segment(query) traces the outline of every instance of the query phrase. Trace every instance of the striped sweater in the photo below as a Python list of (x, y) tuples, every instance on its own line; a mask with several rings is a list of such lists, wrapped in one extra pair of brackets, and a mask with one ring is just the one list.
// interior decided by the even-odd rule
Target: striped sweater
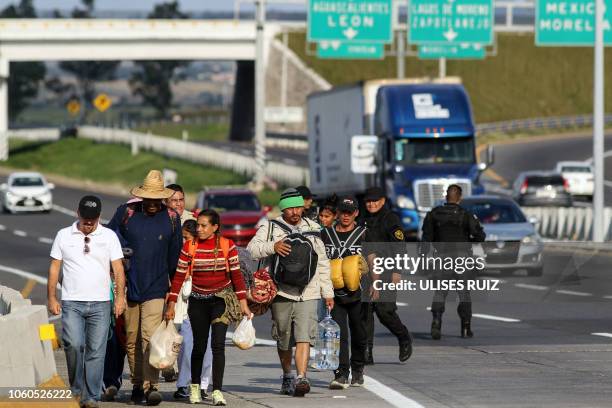
[[(229, 275), (226, 271), (226, 260), (224, 257), (223, 250), (219, 247), (217, 251), (217, 255), (216, 260), (214, 255), (216, 242), (216, 237), (214, 236), (207, 240), (199, 242), (198, 246), (194, 255), (192, 273), (192, 292), (205, 295), (213, 294), (220, 291), (228, 286), (232, 285), (238, 299), (246, 299), (246, 286), (240, 268), (237, 250), (234, 243), (230, 240), (228, 255)], [(178, 296), (189, 266), (190, 259), (189, 252), (189, 242), (185, 242), (181, 251), (176, 271), (172, 280), (168, 301), (176, 302)]]

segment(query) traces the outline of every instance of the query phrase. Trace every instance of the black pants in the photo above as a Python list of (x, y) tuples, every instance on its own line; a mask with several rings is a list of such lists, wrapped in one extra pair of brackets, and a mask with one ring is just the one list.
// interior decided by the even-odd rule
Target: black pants
[(200, 384), (202, 371), (203, 359), (206, 350), (209, 333), (212, 326), (211, 340), (212, 356), (212, 378), (213, 390), (222, 390), (225, 362), (225, 339), (228, 326), (220, 322), (212, 324), (213, 320), (223, 315), (225, 311), (225, 301), (221, 298), (215, 296), (209, 299), (189, 299), (188, 312), (193, 334), (193, 348), (191, 356), (191, 384)]
[(403, 324), (397, 312), (397, 306), (395, 302), (362, 302), (362, 318), (365, 324), (367, 336), (367, 341), (368, 347), (372, 348), (374, 341), (374, 314), (375, 312), (379, 320), (392, 334), (396, 336), (400, 344), (411, 343), (412, 339), (408, 329)]
[[(367, 344), (367, 337), (364, 323), (361, 316), (361, 301), (356, 301), (351, 303), (343, 304), (336, 302), (331, 312), (332, 317), (340, 327), (340, 344), (339, 365), (338, 372), (348, 377), (350, 368), (354, 373), (363, 371), (365, 352)], [(349, 335), (350, 337), (350, 359), (349, 356)]]
[[(471, 296), (469, 290), (465, 288), (461, 290), (457, 290), (459, 301), (457, 311), (459, 315), (462, 320), (470, 320), (472, 315), (472, 307)], [(445, 310), (445, 303), (449, 290), (436, 290), (434, 293), (431, 309), (432, 313), (437, 313), (442, 314)]]

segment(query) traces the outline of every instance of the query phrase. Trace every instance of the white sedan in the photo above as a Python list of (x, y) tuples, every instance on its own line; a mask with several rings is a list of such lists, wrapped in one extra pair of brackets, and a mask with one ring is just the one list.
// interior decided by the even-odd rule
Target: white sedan
[(573, 196), (581, 196), (588, 199), (592, 199), (594, 187), (593, 176), (593, 170), (592, 165), (586, 162), (568, 161), (557, 162), (556, 168), (556, 172), (560, 173), (567, 182), (569, 193)]
[(53, 184), (47, 182), (42, 174), (35, 172), (16, 172), (10, 174), (6, 183), (0, 184), (0, 205), (3, 211), (13, 213), (31, 211), (38, 211), (49, 212), (52, 207), (52, 194)]

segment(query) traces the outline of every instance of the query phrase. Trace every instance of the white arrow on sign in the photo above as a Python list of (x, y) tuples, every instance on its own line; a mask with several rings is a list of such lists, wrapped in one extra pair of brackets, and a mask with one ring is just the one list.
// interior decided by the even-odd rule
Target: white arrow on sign
[(355, 30), (351, 27), (350, 27), (343, 31), (343, 33), (347, 39), (352, 40), (358, 33), (359, 32)]
[(320, 44), (318, 45), (322, 48), (320, 49), (327, 50), (329, 46), (329, 45), (328, 41), (322, 41), (318, 43)]
[(332, 41), (331, 42), (331, 46), (334, 50), (338, 50), (341, 44), (341, 42), (336, 40)]
[(450, 27), (448, 31), (443, 34), (446, 39), (450, 42), (452, 42), (458, 35), (458, 33), (454, 31), (452, 27)]

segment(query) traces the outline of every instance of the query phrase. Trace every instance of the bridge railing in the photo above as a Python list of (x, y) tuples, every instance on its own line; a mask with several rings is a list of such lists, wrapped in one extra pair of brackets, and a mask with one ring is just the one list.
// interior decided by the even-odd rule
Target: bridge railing
[[(535, 217), (538, 221), (537, 226), (538, 232), (542, 237), (557, 240), (580, 241), (588, 241), (592, 239), (592, 230), (593, 212), (592, 207), (523, 207), (522, 210), (528, 217)], [(604, 241), (608, 241), (612, 240), (612, 207), (604, 207)]]

